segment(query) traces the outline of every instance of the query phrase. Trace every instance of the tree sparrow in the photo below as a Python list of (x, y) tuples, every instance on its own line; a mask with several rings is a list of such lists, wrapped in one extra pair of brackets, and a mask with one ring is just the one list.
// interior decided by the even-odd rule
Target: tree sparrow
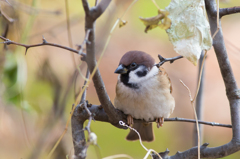
[[(171, 82), (166, 72), (163, 68), (159, 68), (155, 66), (155, 62), (153, 58), (148, 54), (144, 52), (140, 51), (130, 51), (125, 53), (121, 59), (118, 67), (115, 71), (115, 73), (119, 74), (118, 79), (116, 87), (116, 96), (114, 102), (115, 107), (123, 112), (128, 115), (127, 119), (128, 125), (132, 125), (140, 133), (142, 141), (153, 141), (154, 137), (152, 127), (152, 123), (133, 123), (133, 118), (138, 119), (143, 119), (146, 121), (148, 121), (156, 119), (158, 129), (164, 123), (164, 119), (170, 116), (174, 109), (175, 105), (175, 101), (172, 95), (172, 89)], [(135, 132), (131, 131), (126, 138), (128, 140), (137, 140), (138, 136)]]

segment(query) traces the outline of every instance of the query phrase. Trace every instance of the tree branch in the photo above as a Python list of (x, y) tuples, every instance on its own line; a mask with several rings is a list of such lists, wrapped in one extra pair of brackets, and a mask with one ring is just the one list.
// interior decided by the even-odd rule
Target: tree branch
[(101, 16), (109, 5), (111, 1), (112, 0), (101, 0), (98, 4), (98, 2), (97, 0), (94, 7), (90, 8), (87, 0), (82, 0), (83, 7), (86, 15), (86, 17), (87, 15), (89, 19), (90, 18), (92, 22), (93, 22)]
[(89, 15), (90, 9), (89, 4), (87, 0), (82, 0), (82, 4), (86, 15)]
[(160, 61), (157, 65), (156, 63), (156, 66), (159, 67), (164, 64), (164, 63), (170, 61), (168, 62), (172, 63), (176, 60), (183, 58), (183, 56), (178, 56), (171, 58), (166, 58), (162, 57), (159, 53), (158, 57)]
[(96, 69), (95, 73), (92, 78), (96, 92), (97, 92), (98, 98), (100, 102), (108, 116), (111, 123), (116, 126), (119, 127), (118, 121), (120, 120), (124, 120), (122, 115), (117, 111), (111, 102), (109, 97), (106, 91), (105, 86), (102, 80), (101, 75), (97, 66), (95, 54), (95, 19), (99, 17), (92, 16), (92, 13), (96, 10), (98, 10), (96, 15), (99, 16), (102, 14), (111, 1), (109, 0), (103, 0), (99, 3), (95, 9), (90, 9), (90, 13), (88, 15), (87, 11), (88, 11), (86, 8), (87, 2), (86, 0), (82, 0), (84, 6), (83, 7), (86, 13), (85, 18), (85, 31), (87, 35), (87, 30), (92, 30), (89, 34), (89, 40), (88, 38), (89, 43), (87, 43), (86, 48), (87, 53), (86, 60), (89, 70), (91, 74), (93, 73), (94, 69)]
[[(91, 43), (88, 41), (89, 35), (91, 31), (89, 28), (86, 32), (85, 38), (84, 39), (81, 45), (79, 45), (79, 49), (78, 54), (81, 54), (79, 55), (84, 54), (83, 51), (83, 46), (87, 44), (87, 43)], [(82, 56), (82, 60), (84, 60), (85, 62), (86, 58), (85, 60), (86, 57), (87, 56), (83, 57)], [(89, 74), (88, 75), (89, 77)]]
[[(11, 45), (11, 44), (21, 46), (26, 48), (25, 54), (26, 54), (29, 48), (35, 47), (44, 46), (46, 45), (60, 48), (73, 52), (78, 54), (80, 52), (77, 50), (73, 49), (69, 47), (64, 46), (57, 44), (47, 42), (43, 36), (43, 40), (42, 38), (43, 42), (38, 44), (28, 45), (23, 44), (12, 41), (2, 36), (0, 36), (0, 40), (1, 39), (5, 42), (1, 42), (4, 44)], [(80, 55), (84, 57), (86, 56), (86, 54), (82, 52), (81, 53)]]
[(240, 6), (235, 7), (237, 6), (230, 8), (223, 8), (219, 9), (219, 14), (220, 18), (223, 16), (237, 13), (240, 13)]
[[(86, 95), (87, 89), (85, 89), (82, 95), (81, 99), (80, 104), (76, 106), (75, 110), (71, 110), (74, 111), (71, 119), (72, 133), (73, 142), (74, 148), (74, 154), (76, 158), (77, 159), (83, 159), (86, 157), (87, 147), (85, 138), (83, 125), (86, 119), (82, 119), (79, 115), (78, 117), (79, 111), (77, 110), (82, 109), (81, 105), (85, 105), (86, 108)], [(86, 75), (86, 79), (84, 82), (84, 87), (87, 83), (88, 78), (89, 80), (89, 71), (87, 68)], [(92, 117), (91, 116), (88, 111), (88, 117)], [(89, 109), (85, 109), (86, 111)]]
[(109, 5), (111, 1), (112, 0), (101, 0), (97, 5), (96, 7), (92, 7), (91, 10), (91, 15), (95, 20), (103, 14), (101, 13), (105, 13), (104, 12)]
[[(110, 121), (106, 113), (101, 105), (95, 105), (89, 104), (87, 103), (88, 110), (92, 113), (90, 114), (94, 114), (94, 118), (96, 121), (109, 122), (111, 122)], [(169, 122), (185, 122), (196, 123), (196, 120), (192, 119), (188, 119), (175, 117), (176, 118), (164, 118), (164, 121)], [(224, 127), (228, 128), (232, 128), (232, 126), (228, 124), (222, 124), (214, 122), (209, 122), (198, 120), (199, 124), (207, 125), (212, 126)], [(89, 112), (84, 109), (81, 106), (78, 111), (79, 114), (78, 115), (81, 120), (87, 120), (89, 116)], [(134, 123), (145, 122), (146, 122), (146, 121), (138, 119), (134, 119)], [(127, 116), (120, 111), (118, 112), (123, 115), (123, 119), (124, 118)], [(157, 121), (154, 119), (150, 121), (147, 122), (155, 122)]]

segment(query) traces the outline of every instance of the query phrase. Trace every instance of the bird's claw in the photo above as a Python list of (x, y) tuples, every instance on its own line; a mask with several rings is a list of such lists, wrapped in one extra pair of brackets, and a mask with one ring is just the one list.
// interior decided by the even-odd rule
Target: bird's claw
[(134, 124), (133, 119), (134, 118), (130, 115), (128, 115), (127, 118), (127, 122), (129, 126), (133, 125)]
[(162, 128), (164, 122), (164, 118), (162, 117), (161, 118), (157, 118), (156, 120), (157, 126), (158, 129), (161, 125)]

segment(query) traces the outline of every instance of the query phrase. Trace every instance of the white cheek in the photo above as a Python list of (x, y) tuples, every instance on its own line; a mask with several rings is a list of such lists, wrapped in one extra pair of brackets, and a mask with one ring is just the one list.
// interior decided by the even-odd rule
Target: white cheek
[(129, 74), (129, 79), (128, 83), (139, 83), (141, 80), (141, 78), (136, 75), (136, 73), (138, 69), (134, 71), (131, 71)]
[(139, 68), (135, 70), (130, 72), (129, 75), (129, 83), (140, 83), (156, 75), (157, 73), (158, 75), (159, 69), (155, 66), (148, 72), (146, 76), (141, 77), (137, 76), (136, 72), (137, 72), (144, 69), (141, 65)]

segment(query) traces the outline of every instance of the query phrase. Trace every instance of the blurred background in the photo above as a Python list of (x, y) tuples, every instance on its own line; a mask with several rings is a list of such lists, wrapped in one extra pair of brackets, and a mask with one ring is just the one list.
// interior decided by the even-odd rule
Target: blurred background
[[(75, 92), (79, 92), (83, 84), (83, 79), (81, 75), (77, 77), (75, 85), (73, 80), (75, 69), (75, 64), (80, 65), (81, 73), (85, 76), (86, 64), (81, 62), (79, 56), (59, 48), (48, 46), (30, 48), (25, 56), (25, 48), (18, 46), (0, 44), (0, 73), (1, 77), (0, 88), (0, 158), (12, 159), (21, 158), (46, 158), (55, 143), (63, 132), (74, 101)], [(26, 44), (42, 43), (42, 35), (49, 42), (71, 47), (77, 49), (76, 45), (80, 45), (84, 39), (84, 15), (81, 0), (68, 0), (72, 40), (72, 47), (69, 42), (66, 21), (65, 1), (51, 0), (23, 0), (6, 2), (0, 1), (1, 12), (8, 18), (0, 17), (0, 33), (13, 41)], [(101, 62), (99, 68), (108, 93), (112, 102), (114, 99), (117, 76), (114, 72), (122, 55), (126, 52), (132, 50), (141, 50), (150, 54), (158, 61), (157, 55), (160, 54), (164, 57), (171, 57), (178, 56), (173, 49), (165, 31), (159, 28), (149, 31), (146, 35), (144, 31), (145, 27), (138, 17), (149, 17), (157, 15), (157, 10), (152, 1), (138, 0), (122, 19), (127, 21), (127, 25), (121, 28), (116, 28)], [(226, 95), (224, 85), (214, 51), (211, 49), (207, 55), (205, 70), (203, 106), (203, 121), (231, 124), (229, 105)], [(92, 159), (105, 157), (118, 154), (126, 154), (136, 158), (143, 158), (146, 152), (137, 141), (133, 142), (126, 141), (125, 137), (129, 130), (123, 130), (114, 127), (110, 124), (96, 121), (91, 123), (91, 131), (95, 132), (98, 137), (98, 146), (90, 146), (87, 153), (87, 158)], [(193, 95), (196, 89), (198, 74), (198, 68), (184, 58), (171, 64), (165, 62), (163, 66), (168, 73), (173, 85), (173, 93), (176, 103), (176, 107), (171, 117), (176, 117), (193, 119), (194, 115), (187, 91), (179, 81), (181, 79), (190, 89)], [(169, 155), (173, 155), (178, 151), (185, 151), (193, 146), (193, 138), (194, 124), (181, 122), (165, 122), (164, 126), (158, 129), (154, 124), (155, 141), (150, 143), (143, 143), (147, 147), (163, 153), (167, 147), (170, 151)], [(239, 42), (240, 14), (226, 16), (222, 18), (222, 29), (228, 54), (237, 83), (240, 85), (240, 51)], [(101, 53), (114, 23), (126, 10), (132, 0), (114, 0), (96, 23), (96, 43), (97, 57)], [(209, 147), (219, 146), (229, 142), (233, 136), (230, 128), (203, 126), (203, 143), (210, 143)], [(61, 141), (52, 158), (62, 159), (67, 158), (72, 159), (74, 153), (70, 125), (67, 132)], [(92, 82), (88, 88), (87, 99), (91, 104), (99, 104)], [(225, 1), (220, 2), (220, 7), (231, 7), (240, 5), (238, 0)], [(157, 4), (163, 9), (169, 4), (170, 0), (157, 0)], [(225, 158), (230, 159), (239, 159), (240, 151)], [(94, 6), (94, 0), (89, 0), (90, 4)]]

